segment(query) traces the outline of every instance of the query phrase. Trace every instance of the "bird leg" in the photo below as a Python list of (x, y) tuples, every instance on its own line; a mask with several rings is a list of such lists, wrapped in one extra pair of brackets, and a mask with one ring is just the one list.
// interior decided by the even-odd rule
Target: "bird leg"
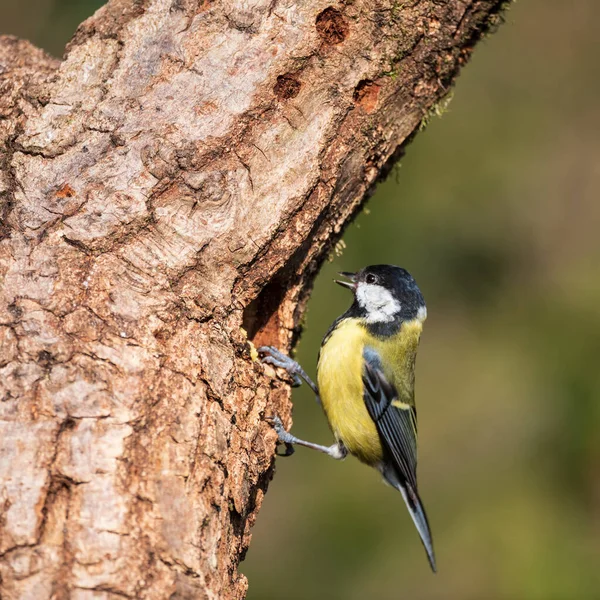
[(321, 404), (318, 388), (301, 366), (295, 361), (278, 350), (274, 347), (270, 346), (262, 346), (257, 350), (262, 356), (261, 361), (286, 370), (293, 380), (293, 387), (299, 387), (302, 383), (302, 379), (307, 383), (316, 396), (317, 402)]
[[(262, 356), (262, 363), (270, 364), (276, 367), (285, 369), (292, 378), (294, 387), (300, 386), (304, 380), (315, 394), (317, 402), (321, 404), (318, 388), (301, 366), (295, 361), (272, 346), (262, 346), (257, 350)], [(299, 445), (314, 449), (324, 453), (338, 460), (345, 458), (348, 452), (344, 445), (338, 442), (330, 446), (325, 446), (299, 439), (285, 429), (279, 417), (275, 416), (269, 419), (272, 423), (274, 428), (278, 435), (280, 442), (284, 444), (286, 448), (285, 453), (280, 456), (288, 456), (294, 453), (294, 445)]]
[(337, 460), (341, 460), (347, 456), (348, 452), (344, 445), (339, 441), (330, 446), (325, 446), (299, 439), (285, 429), (279, 417), (274, 416), (266, 419), (273, 423), (273, 427), (279, 436), (279, 441), (286, 446), (286, 451), (282, 456), (290, 456), (294, 451), (293, 445), (301, 445), (324, 453)]

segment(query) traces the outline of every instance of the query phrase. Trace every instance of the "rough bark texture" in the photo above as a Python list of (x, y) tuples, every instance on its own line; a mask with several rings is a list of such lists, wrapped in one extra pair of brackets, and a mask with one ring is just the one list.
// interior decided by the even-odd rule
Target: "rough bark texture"
[(112, 0), (79, 28), (61, 63), (14, 37), (0, 37), (0, 544), (0, 597), (5, 598), (243, 598), (248, 582), (236, 571), (273, 469), (274, 435), (263, 416), (276, 412), (289, 420), (289, 389), (252, 358), (248, 340), (290, 348), (308, 289), (319, 263), (382, 172), (448, 87), (477, 40), (497, 17), (502, 3), (496, 0), (409, 1), (365, 0), (330, 5), (323, 0)]

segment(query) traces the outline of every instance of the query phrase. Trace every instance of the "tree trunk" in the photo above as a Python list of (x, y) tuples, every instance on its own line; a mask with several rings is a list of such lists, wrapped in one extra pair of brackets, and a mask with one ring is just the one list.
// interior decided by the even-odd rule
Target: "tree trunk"
[(236, 569), (249, 543), (250, 531), (271, 476), (276, 435), (263, 417), (277, 412), (289, 424), (289, 388), (258, 362), (250, 342), (291, 348), (310, 285), (321, 261), (375, 183), (448, 87), (475, 43), (498, 18), (501, 0), (354, 1), (330, 6), (319, 0), (112, 0), (78, 29), (61, 63), (14, 37), (0, 37), (0, 558), (0, 598), (243, 598), (248, 584)]

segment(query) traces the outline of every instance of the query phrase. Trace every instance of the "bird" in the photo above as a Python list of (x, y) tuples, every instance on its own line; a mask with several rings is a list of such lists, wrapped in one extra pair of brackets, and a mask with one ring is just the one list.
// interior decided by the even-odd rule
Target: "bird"
[(425, 549), (431, 569), (436, 573), (436, 563), (430, 526), (417, 487), (417, 414), (414, 397), (415, 363), (420, 338), (427, 312), (423, 296), (414, 279), (406, 269), (393, 265), (381, 264), (366, 267), (356, 273), (339, 272), (344, 279), (334, 282), (352, 291), (353, 301), (349, 309), (335, 320), (323, 338), (317, 362), (317, 385), (299, 364), (273, 346), (263, 346), (258, 349), (262, 362), (285, 369), (296, 386), (305, 381), (313, 391), (322, 407), (335, 439), (334, 445), (324, 446), (301, 439), (286, 431), (278, 415), (269, 418), (286, 450), (284, 456), (293, 453), (295, 444), (317, 450), (337, 459), (343, 459), (349, 454), (379, 471), (386, 482), (401, 493)]

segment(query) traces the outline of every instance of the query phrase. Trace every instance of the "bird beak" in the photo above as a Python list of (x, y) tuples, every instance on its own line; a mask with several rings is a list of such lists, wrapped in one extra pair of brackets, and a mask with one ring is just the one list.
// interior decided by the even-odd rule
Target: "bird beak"
[(356, 288), (356, 274), (348, 272), (339, 272), (338, 274), (350, 280), (351, 281), (334, 280), (334, 282), (342, 286), (354, 291)]

